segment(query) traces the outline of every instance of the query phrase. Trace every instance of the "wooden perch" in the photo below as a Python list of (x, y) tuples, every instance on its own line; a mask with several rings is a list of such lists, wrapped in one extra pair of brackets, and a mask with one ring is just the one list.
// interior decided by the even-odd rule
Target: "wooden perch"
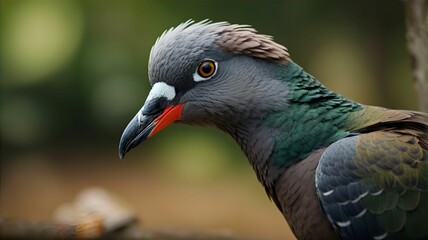
[(407, 32), (407, 45), (411, 60), (412, 70), (415, 82), (415, 85), (418, 97), (418, 102), (420, 110), (424, 112), (428, 112), (428, 0), (405, 0)]

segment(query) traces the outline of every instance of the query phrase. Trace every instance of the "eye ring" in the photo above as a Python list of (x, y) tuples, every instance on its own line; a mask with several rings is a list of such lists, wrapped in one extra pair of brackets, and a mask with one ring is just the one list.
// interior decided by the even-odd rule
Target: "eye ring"
[(218, 64), (214, 60), (208, 59), (203, 61), (202, 61), (197, 68), (197, 70), (195, 74), (194, 75), (194, 80), (197, 82), (207, 80), (213, 76), (216, 73)]
[(206, 60), (201, 63), (198, 68), (198, 74), (202, 77), (207, 78), (213, 75), (215, 71), (216, 67), (214, 62), (210, 60)]

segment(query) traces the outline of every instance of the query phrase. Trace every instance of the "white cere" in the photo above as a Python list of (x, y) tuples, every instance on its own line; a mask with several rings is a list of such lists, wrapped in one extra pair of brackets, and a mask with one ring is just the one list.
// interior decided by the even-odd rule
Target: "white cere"
[[(152, 87), (147, 98), (146, 99), (145, 103), (147, 103), (154, 99), (162, 97), (168, 98), (166, 99), (171, 100), (176, 96), (176, 92), (174, 87), (167, 84), (168, 83), (162, 82), (156, 82)], [(137, 112), (137, 117), (139, 121), (142, 121), (142, 113), (144, 106)]]
[(175, 88), (172, 86), (171, 86), (164, 82), (156, 82), (152, 87), (146, 100), (146, 103), (156, 98), (164, 97), (170, 100), (174, 99), (175, 95), (176, 95)]

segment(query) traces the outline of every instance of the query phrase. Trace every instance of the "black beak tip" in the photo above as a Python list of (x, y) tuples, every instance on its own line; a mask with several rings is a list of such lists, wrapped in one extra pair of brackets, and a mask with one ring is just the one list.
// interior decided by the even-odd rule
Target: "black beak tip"
[(128, 151), (128, 146), (127, 146), (128, 144), (126, 140), (125, 141), (124, 136), (122, 136), (120, 140), (119, 147), (118, 151), (119, 150), (118, 154), (120, 159), (122, 160), (125, 156), (126, 154), (129, 150)]
[(152, 122), (156, 116), (145, 117), (141, 123), (136, 115), (129, 123), (125, 129), (120, 139), (119, 146), (119, 158), (122, 159), (124, 158), (127, 152), (134, 148), (143, 141), (147, 139), (152, 130), (157, 123)]
[(125, 157), (126, 153), (126, 151), (125, 151), (119, 147), (119, 159), (121, 160)]
[(137, 117), (134, 117), (129, 123), (123, 132), (119, 142), (119, 159), (123, 159), (128, 151), (132, 148), (131, 146), (133, 141), (136, 137), (140, 131), (139, 120), (138, 122)]

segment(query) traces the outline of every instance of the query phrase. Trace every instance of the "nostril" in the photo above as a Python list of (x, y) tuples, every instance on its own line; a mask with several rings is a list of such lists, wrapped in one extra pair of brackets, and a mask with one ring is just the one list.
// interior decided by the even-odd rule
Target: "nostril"
[(165, 109), (166, 103), (166, 98), (162, 97), (161, 98), (157, 98), (152, 100), (144, 105), (143, 109), (141, 110), (141, 114), (144, 115), (158, 115)]
[(156, 115), (161, 113), (163, 109), (159, 109), (161, 108), (157, 109), (143, 109), (142, 114), (145, 115)]

